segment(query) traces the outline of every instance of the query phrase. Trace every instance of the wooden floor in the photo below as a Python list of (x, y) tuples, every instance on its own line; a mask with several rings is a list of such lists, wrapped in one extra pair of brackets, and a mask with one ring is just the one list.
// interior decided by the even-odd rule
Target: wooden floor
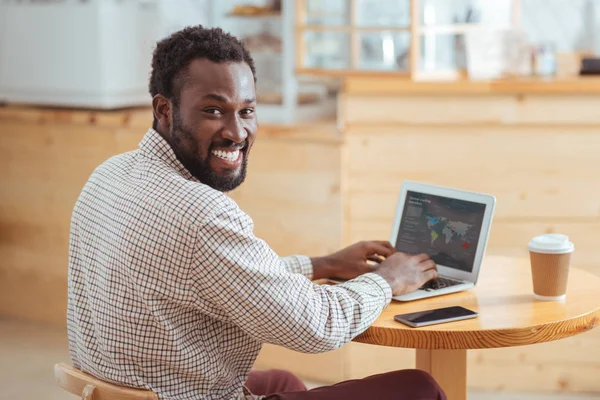
[[(0, 399), (30, 399), (59, 400), (73, 399), (77, 398), (62, 391), (54, 382), (52, 374), (52, 365), (57, 362), (62, 361), (70, 362), (66, 340), (66, 330), (56, 327), (11, 320), (0, 319)], [(562, 394), (554, 396), (546, 396), (531, 394), (520, 394), (472, 392), (468, 395), (470, 400), (599, 400), (600, 396), (570, 396)], [(308, 387), (317, 387), (317, 383), (307, 382)]]

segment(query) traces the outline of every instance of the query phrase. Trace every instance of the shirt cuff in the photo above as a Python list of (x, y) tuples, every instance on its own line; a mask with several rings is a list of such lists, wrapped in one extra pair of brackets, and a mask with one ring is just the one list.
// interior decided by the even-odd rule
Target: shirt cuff
[(284, 261), (287, 265), (290, 272), (294, 273), (298, 273), (303, 275), (309, 279), (312, 279), (313, 275), (313, 265), (310, 257), (303, 255), (293, 255), (284, 258)]
[(385, 305), (388, 306), (392, 299), (392, 291), (391, 287), (386, 280), (379, 275), (374, 273), (366, 273), (352, 280), (353, 281), (359, 281), (367, 283), (372, 283), (379, 287), (385, 299)]

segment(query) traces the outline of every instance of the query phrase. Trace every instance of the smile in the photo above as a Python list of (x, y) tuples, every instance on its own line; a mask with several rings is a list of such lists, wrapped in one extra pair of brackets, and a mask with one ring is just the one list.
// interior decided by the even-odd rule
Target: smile
[(236, 161), (239, 157), (240, 153), (240, 149), (237, 149), (232, 151), (216, 150), (212, 150), (211, 154), (219, 158), (227, 161), (232, 162)]

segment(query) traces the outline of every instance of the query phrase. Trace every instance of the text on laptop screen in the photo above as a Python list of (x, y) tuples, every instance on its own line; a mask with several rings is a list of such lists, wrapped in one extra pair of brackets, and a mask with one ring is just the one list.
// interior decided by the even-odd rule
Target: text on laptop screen
[(468, 272), (472, 271), (486, 208), (485, 204), (427, 194), (408, 191), (406, 197), (401, 221), (395, 247), (398, 251), (410, 254), (427, 253), (437, 264)]

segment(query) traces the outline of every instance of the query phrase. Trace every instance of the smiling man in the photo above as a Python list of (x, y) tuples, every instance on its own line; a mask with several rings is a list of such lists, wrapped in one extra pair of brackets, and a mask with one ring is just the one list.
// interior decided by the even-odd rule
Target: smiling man
[[(177, 157), (190, 173), (201, 182), (220, 191), (229, 191), (240, 185), (245, 178), (248, 155), (256, 134), (257, 129), (255, 88), (253, 71), (247, 63), (217, 63), (208, 59), (196, 59), (191, 61), (187, 67), (169, 88), (168, 81), (160, 80), (159, 73), (169, 74), (169, 70), (160, 70), (160, 62), (155, 56), (156, 78), (151, 84), (150, 90), (154, 98), (155, 122), (154, 126), (169, 144)], [(177, 93), (167, 97), (170, 91)], [(188, 90), (181, 90), (184, 85)]]
[[(75, 366), (99, 378), (127, 386), (152, 390), (165, 399), (253, 399), (258, 398), (289, 399), (371, 398), (384, 399), (445, 399), (443, 393), (430, 376), (418, 371), (400, 371), (307, 391), (296, 377), (282, 371), (249, 372), (264, 342), (303, 352), (315, 353), (334, 350), (365, 330), (389, 303), (392, 295), (412, 291), (437, 275), (435, 264), (427, 256), (398, 254), (388, 242), (361, 242), (328, 256), (310, 258), (306, 256), (279, 257), (265, 242), (254, 236), (252, 220), (225, 193), (242, 184), (257, 129), (254, 63), (242, 43), (219, 29), (205, 29), (199, 26), (185, 29), (159, 42), (153, 56), (150, 89), (155, 120), (136, 150), (110, 158), (93, 172), (76, 203), (72, 217), (69, 268), (69, 298), (67, 318), (71, 358)], [(350, 281), (334, 287), (315, 284), (310, 279), (342, 277)], [(374, 267), (366, 261), (373, 259), (384, 260)]]

